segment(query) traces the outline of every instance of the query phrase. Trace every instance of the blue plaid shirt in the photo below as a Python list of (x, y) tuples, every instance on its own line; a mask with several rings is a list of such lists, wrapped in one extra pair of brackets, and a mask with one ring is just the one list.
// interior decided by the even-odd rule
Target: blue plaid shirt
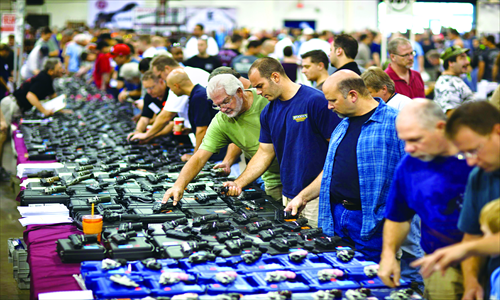
[[(393, 178), (393, 174), (400, 159), (405, 155), (404, 142), (398, 138), (395, 125), (395, 121), (398, 111), (386, 105), (384, 101), (379, 98), (375, 98), (379, 104), (372, 116), (362, 127), (356, 148), (363, 222), (361, 230), (361, 238), (368, 241), (384, 218), (386, 201)], [(324, 232), (328, 235), (334, 235), (334, 224), (331, 210), (330, 197), (330, 187), (332, 179), (333, 164), (337, 148), (342, 140), (349, 126), (349, 118), (344, 118), (337, 126), (331, 136), (329, 148), (323, 170), (320, 193), (318, 227), (322, 227)]]

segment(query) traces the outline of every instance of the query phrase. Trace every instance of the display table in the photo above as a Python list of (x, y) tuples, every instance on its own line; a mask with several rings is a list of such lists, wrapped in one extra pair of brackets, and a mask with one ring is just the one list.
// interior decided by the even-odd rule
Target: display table
[[(21, 131), (17, 129), (13, 131), (12, 136), (12, 140), (14, 147), (15, 152), (17, 155), (17, 165), (21, 164), (30, 163), (51, 163), (56, 162), (56, 160), (42, 161), (36, 161), (30, 160), (27, 156), (27, 152), (28, 152), (23, 139)], [(12, 124), (15, 125), (18, 129), (18, 124)]]
[(28, 248), (28, 261), (30, 269), (31, 278), (30, 283), (30, 299), (34, 300), (38, 299), (38, 294), (48, 292), (81, 290), (75, 279), (71, 276), (74, 274), (80, 274), (80, 263), (68, 264), (62, 263), (56, 251), (56, 241), (59, 239), (64, 239), (73, 233), (82, 234), (73, 224), (56, 224), (54, 225), (29, 225), (24, 233), (24, 240)]

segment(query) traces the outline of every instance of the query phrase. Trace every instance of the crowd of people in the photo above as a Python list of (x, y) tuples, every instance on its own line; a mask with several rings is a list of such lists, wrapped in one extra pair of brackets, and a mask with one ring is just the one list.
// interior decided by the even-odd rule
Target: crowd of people
[[(242, 154), (248, 161), (246, 169), (233, 181), (224, 183), (230, 196), (238, 196), (249, 183), (258, 182), (271, 198), (282, 203), (287, 211), (307, 219), (310, 226), (321, 227), (326, 234), (338, 236), (364, 254), (365, 258), (379, 263), (379, 276), (387, 286), (398, 287), (401, 278), (418, 283), (426, 299), (499, 299), (500, 290), (500, 235), (500, 88), (495, 89), (490, 102), (473, 96), (480, 81), (499, 82), (500, 51), (493, 36), (477, 37), (473, 31), (462, 36), (454, 29), (445, 30), (446, 35), (418, 34), (413, 42), (400, 34), (392, 34), (387, 46), (387, 63), (382, 65), (380, 34), (370, 31), (348, 34), (318, 33), (311, 29), (254, 33), (235, 31), (220, 44), (198, 24), (189, 38), (174, 40), (160, 36), (138, 35), (131, 31), (110, 32), (106, 29), (86, 32), (73, 32), (72, 40), (62, 44), (49, 28), (44, 28), (20, 73), (25, 82), (13, 92), (7, 83), (13, 75), (6, 66), (7, 75), (0, 83), (3, 88), (0, 117), (1, 143), (6, 139), (8, 127), (13, 120), (34, 107), (46, 117), (55, 113), (42, 108), (40, 100), (54, 96), (53, 80), (64, 75), (81, 77), (124, 104), (133, 103), (137, 110), (135, 131), (129, 134), (128, 140), (145, 143), (172, 133), (183, 143), (191, 143), (194, 151), (181, 157), (186, 163), (174, 185), (165, 194), (163, 200), (178, 204), (188, 184), (210, 160), (217, 162), (216, 167), (227, 174)], [(0, 45), (0, 58), (7, 60), (11, 52), (9, 45)], [(187, 138), (188, 133), (194, 133), (194, 139)]]

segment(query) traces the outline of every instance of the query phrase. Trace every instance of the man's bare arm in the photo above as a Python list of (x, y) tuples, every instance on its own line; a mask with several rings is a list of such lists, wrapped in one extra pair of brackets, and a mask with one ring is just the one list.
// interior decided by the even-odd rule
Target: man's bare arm
[(229, 187), (228, 196), (236, 196), (240, 194), (242, 190), (242, 188), (249, 184), (255, 180), (260, 176), (268, 169), (272, 162), (275, 157), (275, 153), (273, 144), (267, 143), (260, 143), (259, 148), (257, 152), (252, 158), (248, 164), (244, 172), (233, 182), (227, 182), (223, 185)]
[(199, 173), (213, 153), (202, 149), (199, 149), (184, 166), (181, 171), (178, 178), (175, 183), (173, 187), (167, 190), (163, 197), (162, 203), (166, 203), (173, 196), (173, 204), (177, 206), (177, 203), (182, 197), (184, 190), (189, 183)]

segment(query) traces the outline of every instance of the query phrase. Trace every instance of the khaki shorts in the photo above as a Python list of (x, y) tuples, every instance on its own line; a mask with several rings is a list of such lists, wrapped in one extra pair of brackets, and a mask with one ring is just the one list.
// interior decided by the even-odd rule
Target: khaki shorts
[(8, 126), (12, 123), (12, 120), (17, 118), (21, 116), (21, 110), (17, 103), (16, 99), (13, 95), (9, 95), (0, 100), (0, 108), (3, 114), (5, 119)]
[(425, 288), (424, 295), (424, 299), (433, 300), (461, 300), (464, 292), (463, 283), (463, 277), (462, 272), (460, 267), (449, 267), (446, 271), (445, 275), (442, 276), (441, 272), (435, 272), (428, 278), (424, 280)]
[[(318, 224), (318, 219), (319, 201), (319, 197), (308, 202), (304, 209), (302, 211), (300, 215), (300, 217), (305, 218), (308, 220), (308, 224), (313, 228), (317, 228)], [(286, 207), (290, 201), (294, 200), (283, 195), (283, 205)]]
[(267, 195), (271, 197), (275, 200), (277, 201), (281, 201), (282, 197), (282, 185), (278, 185), (270, 187), (265, 183), (265, 191)]

